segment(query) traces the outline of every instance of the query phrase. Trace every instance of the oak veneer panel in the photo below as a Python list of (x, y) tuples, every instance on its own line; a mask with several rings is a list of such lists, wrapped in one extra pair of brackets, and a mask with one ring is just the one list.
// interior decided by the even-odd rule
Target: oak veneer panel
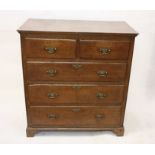
[[(95, 59), (112, 60), (124, 60), (128, 59), (128, 54), (130, 46), (130, 42), (129, 41), (125, 41), (107, 40), (80, 40), (80, 58), (91, 59)], [(106, 52), (99, 51), (103, 49), (104, 50), (110, 50)]]
[[(75, 58), (76, 40), (74, 39), (49, 39), (43, 38), (45, 39), (37, 38), (26, 38), (25, 41), (25, 53), (27, 58)], [(52, 49), (55, 49), (53, 52)], [(51, 52), (50, 50), (51, 48)]]
[[(33, 85), (29, 85), (28, 88), (29, 104), (33, 106), (83, 106), (93, 106), (112, 105), (119, 105), (123, 101), (124, 87), (123, 85), (94, 85), (92, 84), (88, 85), (80, 84), (82, 85), (68, 84), (35, 84)], [(50, 98), (49, 94), (50, 94), (52, 93), (55, 95)]]
[[(30, 62), (28, 63), (27, 64), (27, 80), (30, 81), (67, 81), (78, 82), (82, 81), (86, 82), (109, 81), (123, 81), (125, 80), (126, 70), (126, 64), (124, 63), (93, 63), (89, 62), (77, 63), (70, 63), (66, 62), (64, 64), (63, 62), (57, 63), (36, 62)], [(98, 72), (100, 72), (101, 71), (106, 71), (108, 75), (104, 76), (100, 76)], [(51, 70), (55, 70), (56, 72), (53, 76), (49, 76), (51, 75), (47, 72)], [(75, 64), (79, 64), (81, 65), (79, 69), (76, 69), (72, 66)]]
[(120, 107), (111, 108), (111, 107), (65, 107), (31, 107), (30, 110), (30, 114), (32, 126), (38, 126), (59, 127), (118, 127), (120, 123), (120, 119), (121, 113)]

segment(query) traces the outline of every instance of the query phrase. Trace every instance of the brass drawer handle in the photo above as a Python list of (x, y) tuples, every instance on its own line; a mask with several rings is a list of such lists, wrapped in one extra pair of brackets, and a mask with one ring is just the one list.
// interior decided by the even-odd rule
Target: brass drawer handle
[(47, 72), (50, 77), (55, 76), (57, 72), (57, 70), (55, 69), (49, 69)]
[(99, 51), (102, 55), (106, 55), (110, 53), (111, 51), (111, 49), (109, 48), (100, 48)]
[(100, 120), (105, 118), (106, 117), (102, 114), (98, 114), (95, 116), (97, 120)]
[(58, 96), (60, 96), (56, 93), (48, 93), (48, 97), (49, 99), (53, 99), (57, 97)]
[(53, 47), (45, 47), (44, 49), (50, 54), (54, 54), (57, 50), (57, 48)]
[(108, 73), (108, 72), (104, 70), (101, 70), (96, 73), (101, 77), (107, 77)]
[(48, 118), (52, 120), (57, 118), (57, 116), (53, 114), (49, 114), (48, 117)]
[(79, 69), (83, 66), (80, 64), (73, 64), (72, 67), (77, 70), (78, 69)]
[(72, 111), (74, 112), (78, 112), (82, 109), (78, 108), (73, 108)]
[(107, 94), (106, 94), (99, 92), (97, 94), (96, 92), (96, 97), (99, 99), (103, 99), (107, 97)]

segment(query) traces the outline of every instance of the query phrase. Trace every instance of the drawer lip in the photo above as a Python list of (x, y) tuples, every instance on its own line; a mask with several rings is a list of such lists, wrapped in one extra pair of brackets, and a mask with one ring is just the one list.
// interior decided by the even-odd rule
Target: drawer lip
[(108, 43), (117, 42), (123, 42), (121, 43), (126, 42), (130, 43), (132, 41), (128, 40), (123, 39), (125, 40), (111, 39), (105, 39), (107, 38), (103, 39), (81, 39), (81, 37), (79, 41), (82, 42), (89, 42), (87, 43), (91, 42), (89, 43), (94, 42), (110, 42)]
[(85, 86), (119, 86), (117, 87), (121, 86), (122, 87), (127, 85), (121, 84), (111, 84), (97, 83), (96, 82), (92, 83), (91, 82), (85, 83), (79, 83), (75, 82), (69, 83), (71, 82), (67, 83), (61, 82), (62, 83), (57, 83), (53, 82), (55, 83), (38, 83), (28, 84), (31, 86), (45, 85), (49, 85), (53, 86), (51, 85), (56, 86), (72, 86), (78, 84), (76, 85)]
[(96, 60), (95, 61), (88, 59), (90, 60), (86, 60), (86, 61), (82, 59), (78, 60), (78, 59), (71, 61), (63, 61), (59, 60), (58, 62), (58, 60), (52, 61), (54, 60), (46, 60), (42, 59), (44, 60), (27, 60), (26, 63), (29, 64), (29, 63), (32, 64), (30, 63), (34, 64), (32, 63), (36, 64), (34, 63), (43, 64), (79, 64), (77, 63), (86, 64), (127, 64), (127, 61), (123, 61), (119, 62), (111, 60), (112, 61), (108, 61)]
[[(31, 84), (27, 86), (28, 97), (30, 106), (57, 106), (73, 106), (71, 105), (78, 106), (94, 106), (105, 106), (114, 105), (118, 106), (119, 105), (123, 102), (125, 86), (123, 85), (113, 85), (85, 84), (79, 84), (73, 83), (75, 84)], [(53, 95), (57, 94), (52, 99), (48, 98), (48, 93), (52, 93)], [(96, 94), (100, 94), (105, 96), (104, 97), (100, 99)], [(77, 86), (78, 90), (75, 88)]]
[[(121, 125), (121, 107), (119, 106), (107, 107), (99, 106), (101, 107), (91, 106), (87, 107), (83, 106), (77, 107), (52, 107), (53, 108), (47, 106), (43, 107), (29, 107), (29, 113), (30, 119), (29, 126), (34, 127), (40, 126), (47, 127), (58, 127), (62, 128), (63, 127), (72, 128), (85, 127), (83, 128), (91, 127), (89, 128), (94, 127), (96, 128), (101, 127), (99, 128), (106, 127), (117, 127)], [(95, 118), (98, 113), (101, 115), (101, 113), (104, 117), (103, 120), (98, 120)], [(52, 114), (56, 116), (56, 118), (49, 121), (48, 114)], [(81, 108), (81, 111), (79, 112), (72, 112), (72, 108)], [(81, 119), (78, 118), (80, 117)], [(88, 114), (89, 112), (89, 116)], [(89, 117), (89, 121), (88, 119)]]
[(76, 38), (54, 38), (50, 37), (52, 38), (40, 37), (26, 37), (23, 39), (28, 40), (37, 40), (35, 41), (40, 40), (41, 41), (48, 40), (46, 41), (50, 40), (48, 41), (52, 40), (50, 41), (56, 40), (61, 41), (65, 40), (66, 41), (76, 41)]

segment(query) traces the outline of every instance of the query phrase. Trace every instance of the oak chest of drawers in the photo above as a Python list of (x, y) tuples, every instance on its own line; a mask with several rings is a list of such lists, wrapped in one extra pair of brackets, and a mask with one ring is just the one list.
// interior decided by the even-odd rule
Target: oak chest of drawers
[(39, 131), (49, 131), (54, 130), (58, 131), (63, 130), (90, 130), (88, 131), (106, 130), (113, 131), (117, 136), (122, 136), (124, 132), (123, 124), (126, 104), (132, 58), (135, 36), (138, 34), (124, 22), (113, 22), (91, 21), (78, 21), (56, 20), (49, 20), (29, 19), (24, 25), (20, 27), (18, 31), (21, 37), (21, 44), (24, 82), (27, 117), (27, 136), (30, 137)]

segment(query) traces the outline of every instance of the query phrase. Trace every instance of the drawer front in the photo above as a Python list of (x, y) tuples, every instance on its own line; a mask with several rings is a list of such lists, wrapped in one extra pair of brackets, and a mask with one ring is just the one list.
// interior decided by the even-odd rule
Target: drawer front
[(117, 41), (99, 40), (81, 40), (80, 43), (80, 56), (81, 58), (90, 59), (109, 59), (113, 60), (117, 59), (120, 60), (124, 60), (128, 58), (128, 54), (130, 45), (130, 42), (128, 41)]
[(72, 39), (41, 39), (31, 38), (27, 38), (25, 41), (25, 49), (26, 57), (29, 58), (75, 58), (76, 40)]
[(120, 121), (121, 111), (120, 107), (94, 107), (30, 107), (29, 111), (30, 113), (31, 126), (58, 127), (105, 127), (116, 127), (120, 125)]
[(40, 62), (42, 63), (32, 62), (34, 63), (29, 62), (28, 64), (27, 62), (27, 79), (31, 81), (59, 81), (80, 82), (80, 81), (84, 82), (95, 81), (93, 82), (102, 81), (121, 81), (125, 79), (126, 67), (126, 63), (67, 63), (69, 62), (63, 63), (50, 63)]
[(34, 105), (45, 106), (45, 105), (50, 106), (78, 106), (76, 105), (85, 106), (89, 106), (114, 105), (120, 105), (120, 104), (123, 100), (123, 96), (124, 86), (122, 85), (80, 85), (56, 84), (58, 85), (52, 84), (34, 84), (28, 86), (28, 93), (30, 105)]

